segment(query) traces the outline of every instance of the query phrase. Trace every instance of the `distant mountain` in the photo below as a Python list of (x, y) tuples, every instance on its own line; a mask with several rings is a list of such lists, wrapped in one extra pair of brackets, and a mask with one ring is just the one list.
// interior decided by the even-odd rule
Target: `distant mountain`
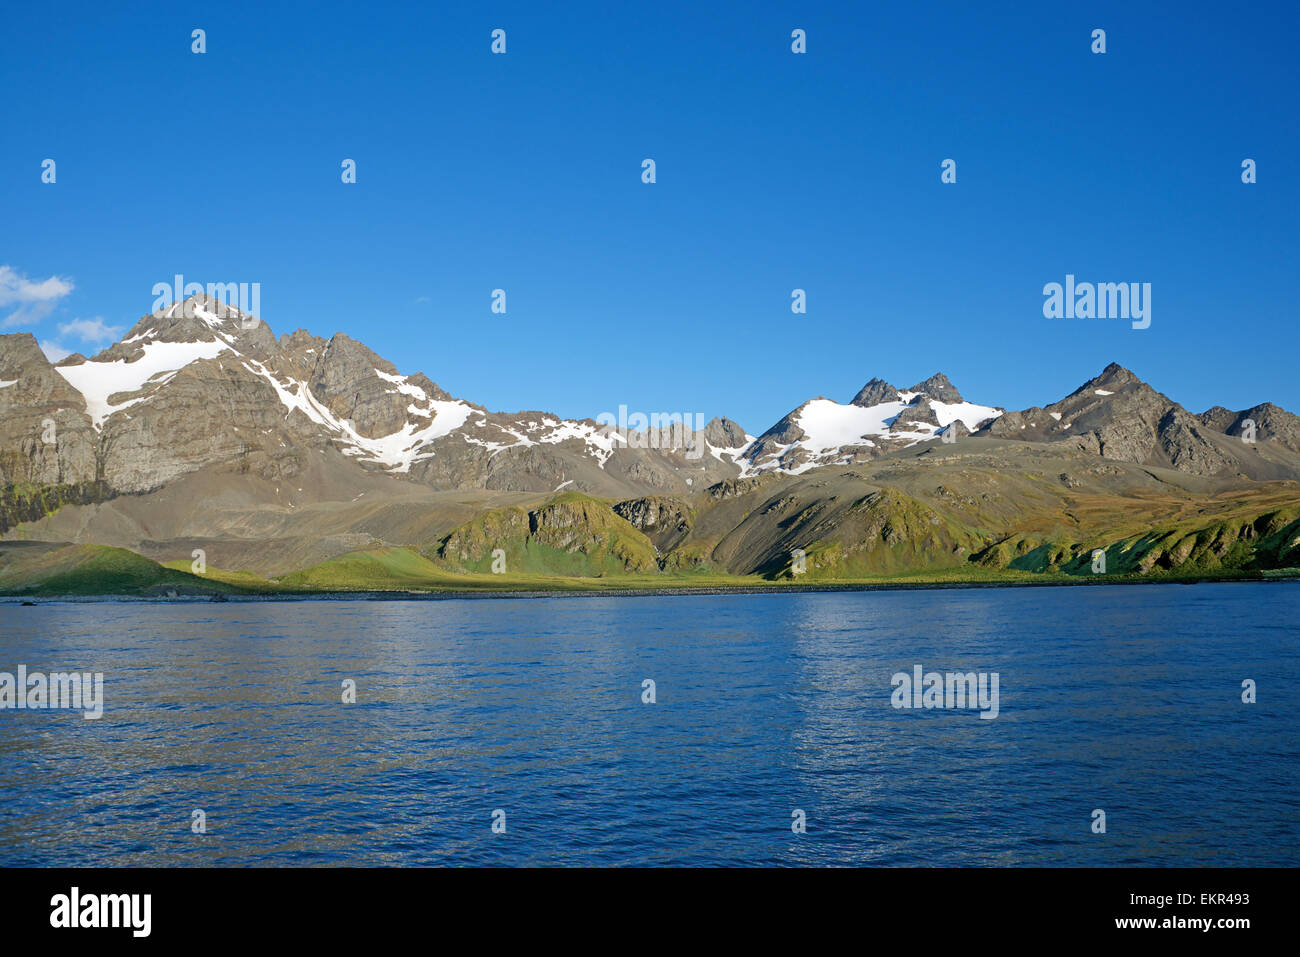
[(1276, 442), (1293, 451), (1300, 452), (1300, 417), (1270, 403), (1264, 403), (1245, 410), (1234, 412), (1220, 406), (1213, 407), (1196, 417), (1205, 425), (1216, 431), (1238, 438), (1247, 434), (1247, 423), (1254, 423), (1256, 438)]
[[(217, 467), (288, 481), (306, 470), (308, 459), (402, 476), (431, 487), (542, 491), (572, 488), (606, 494), (646, 491), (684, 491), (737, 473), (733, 462), (750, 439), (736, 424), (720, 419), (708, 423), (698, 438), (688, 425), (673, 435), (648, 430), (626, 435), (590, 420), (566, 420), (546, 412), (496, 413), (451, 395), (422, 374), (404, 375), (390, 362), (341, 332), (326, 341), (301, 330), (277, 339), (263, 321), (200, 295), (140, 319), (118, 343), (89, 359), (76, 354), (51, 366), (29, 334), (0, 336), (0, 406), (5, 418), (0, 440), (0, 482), (58, 484), (97, 482), (113, 493), (151, 491), (191, 472)], [(57, 443), (42, 443), (43, 422), (54, 419)]]
[(98, 355), (49, 362), (31, 334), (0, 335), (0, 587), (93, 590), (96, 576), (177, 587), (196, 549), (238, 589), (257, 575), (314, 587), (382, 582), (387, 574), (415, 583), (479, 575), (495, 588), (494, 553), (524, 576), (714, 575), (789, 578), (795, 550), (806, 552), (811, 579), (850, 580), (923, 571), (966, 576), (974, 569), (1073, 574), (1086, 572), (1091, 548), (1116, 548), (1111, 566), (1133, 573), (1252, 573), (1300, 564), (1300, 418), (1268, 402), (1238, 412), (1217, 405), (1197, 416), (1115, 363), (1059, 401), (1018, 411), (968, 401), (942, 372), (904, 389), (873, 377), (846, 404), (819, 396), (805, 401), (755, 438), (729, 419), (680, 425), (628, 416), (627, 429), (540, 412), (496, 412), (451, 394), (421, 373), (408, 374), (342, 332), (326, 340), (300, 330), (277, 338), (262, 320), (200, 295), (145, 317)]
[[(1104, 458), (1168, 467), (1202, 476), (1236, 472), (1253, 477), (1284, 477), (1290, 466), (1258, 452), (1269, 444), (1300, 452), (1300, 418), (1269, 403), (1236, 413), (1218, 406), (1197, 417), (1115, 363), (1065, 398), (1046, 407), (1014, 411), (967, 401), (942, 372), (903, 390), (874, 377), (845, 405), (820, 396), (803, 403), (754, 439), (729, 419), (713, 419), (697, 436), (688, 423), (675, 435), (649, 429), (619, 431), (592, 420), (567, 420), (545, 412), (501, 413), (452, 396), (423, 374), (402, 375), (395, 365), (340, 331), (327, 341), (301, 330), (276, 338), (263, 321), (200, 295), (140, 319), (120, 341), (89, 359), (76, 354), (51, 365), (30, 334), (0, 336), (0, 484), (95, 485), (110, 494), (150, 491), (200, 469), (225, 468), (289, 482), (313, 461), (395, 475), (436, 488), (477, 488), (510, 491), (582, 491), (595, 494), (684, 493), (726, 479), (773, 472), (799, 474), (818, 467), (864, 462), (951, 433), (1040, 442), (1063, 441)], [(1256, 444), (1239, 441), (1247, 419), (1256, 423)]]
[(999, 408), (966, 402), (944, 374), (939, 373), (901, 392), (880, 379), (871, 379), (846, 406), (821, 396), (805, 402), (759, 436), (741, 455), (743, 475), (777, 471), (798, 474), (820, 466), (859, 463), (937, 437), (952, 425), (970, 432), (1003, 414)]
[[(977, 435), (1033, 442), (1060, 442), (1107, 459), (1168, 468), (1200, 476), (1238, 474), (1255, 479), (1296, 478), (1293, 461), (1270, 454), (1277, 445), (1296, 452), (1300, 433), (1300, 419), (1271, 404), (1237, 414), (1217, 407), (1198, 417), (1142, 381), (1130, 371), (1114, 363), (1062, 400), (1049, 405), (1004, 414), (977, 431)], [(1240, 424), (1253, 410), (1258, 417), (1256, 442), (1243, 442)]]

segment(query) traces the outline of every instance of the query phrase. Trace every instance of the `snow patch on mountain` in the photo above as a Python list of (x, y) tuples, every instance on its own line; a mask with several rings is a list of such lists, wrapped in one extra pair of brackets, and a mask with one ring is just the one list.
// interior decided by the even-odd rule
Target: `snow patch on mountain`
[(795, 417), (795, 422), (805, 433), (799, 444), (810, 452), (821, 453), (848, 445), (873, 444), (864, 440), (867, 435), (881, 435), (888, 431), (888, 425), (906, 406), (906, 402), (890, 402), (864, 408), (851, 405), (843, 405), (828, 399), (813, 399)]
[(451, 433), (460, 428), (475, 410), (472, 406), (457, 400), (431, 400), (429, 404), (434, 417), (429, 425), (420, 427), (408, 422), (402, 429), (381, 438), (371, 439), (358, 435), (347, 423), (342, 426), (354, 445), (366, 450), (370, 455), (358, 461), (373, 461), (386, 466), (393, 473), (407, 473), (414, 461), (434, 455), (432, 451), (420, 451), (426, 443)]
[(312, 421), (335, 433), (335, 439), (343, 444), (343, 453), (360, 461), (378, 464), (395, 473), (406, 473), (415, 461), (433, 454), (420, 451), (424, 445), (461, 427), (476, 410), (472, 406), (457, 400), (430, 400), (423, 391), (413, 386), (408, 387), (419, 392), (426, 409), (409, 406), (407, 411), (432, 420), (426, 425), (408, 422), (402, 428), (382, 437), (372, 438), (359, 434), (350, 422), (340, 419), (315, 397), (308, 384), (292, 378), (287, 386), (258, 360), (246, 359), (245, 367), (261, 376), (271, 384), (287, 411), (286, 418), (297, 408)]
[[(1003, 415), (1002, 409), (965, 401), (944, 377), (937, 375), (922, 384), (927, 390), (898, 391), (884, 382), (878, 392), (894, 396), (890, 400), (867, 405), (843, 404), (821, 397), (806, 402), (758, 439), (749, 441), (736, 461), (745, 477), (772, 471), (798, 475), (817, 467), (848, 464), (936, 438), (956, 421), (972, 432), (985, 422)], [(956, 400), (943, 402), (937, 395)]]
[(390, 374), (375, 368), (374, 373), (383, 380), (396, 385), (399, 393), (411, 396), (421, 401), (427, 402), (429, 397), (424, 389), (409, 383), (407, 377), (399, 375)]
[(143, 355), (134, 361), (86, 362), (76, 365), (55, 367), (58, 372), (83, 395), (94, 426), (99, 431), (108, 415), (135, 404), (139, 398), (113, 405), (108, 402), (109, 397), (117, 393), (133, 393), (159, 378), (159, 385), (192, 362), (215, 357), (230, 346), (224, 341), (213, 340), (190, 343), (153, 341), (143, 345)]
[(932, 400), (930, 404), (942, 429), (956, 421), (960, 421), (972, 432), (984, 421), (1001, 416), (1004, 410), (968, 402), (955, 403), (951, 404)]
[(968, 402), (947, 403), (931, 400), (930, 404), (939, 427), (920, 422), (906, 431), (891, 432), (896, 420), (918, 393), (901, 393), (902, 401), (892, 401), (866, 407), (842, 404), (826, 399), (816, 399), (809, 402), (795, 416), (795, 422), (806, 435), (796, 443), (811, 453), (820, 454), (855, 445), (875, 446), (870, 437), (878, 438), (886, 435), (915, 437), (917, 442), (931, 437), (955, 421), (960, 421), (972, 432), (981, 421), (1001, 415), (1001, 410)]
[(615, 449), (615, 443), (625, 441), (622, 436), (615, 432), (589, 423), (577, 421), (559, 421), (548, 419), (543, 424), (551, 430), (540, 436), (540, 441), (550, 444), (556, 444), (576, 438), (585, 444), (587, 453), (593, 456), (603, 469)]

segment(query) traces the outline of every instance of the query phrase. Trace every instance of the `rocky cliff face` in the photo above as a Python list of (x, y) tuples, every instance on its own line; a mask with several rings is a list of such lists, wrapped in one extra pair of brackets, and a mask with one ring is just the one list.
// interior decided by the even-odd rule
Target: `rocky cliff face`
[(667, 552), (680, 543), (691, 530), (694, 520), (694, 510), (686, 500), (680, 498), (652, 496), (620, 502), (613, 506), (613, 511), (649, 538), (659, 552)]
[(25, 484), (58, 485), (93, 482), (98, 474), (98, 438), (86, 410), (85, 400), (44, 356), (34, 336), (26, 333), (0, 336), (0, 486)]

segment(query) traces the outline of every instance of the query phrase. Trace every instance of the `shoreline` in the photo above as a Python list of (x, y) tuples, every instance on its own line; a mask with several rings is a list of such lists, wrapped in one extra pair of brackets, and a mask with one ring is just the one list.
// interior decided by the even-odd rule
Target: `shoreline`
[(1299, 575), (1228, 576), (1154, 580), (1137, 578), (1083, 579), (1072, 581), (861, 582), (805, 584), (764, 584), (609, 588), (465, 590), (350, 590), (303, 592), (235, 593), (156, 595), (106, 594), (96, 595), (0, 595), (0, 606), (29, 606), (46, 604), (121, 603), (165, 604), (206, 604), (311, 601), (439, 601), (443, 600), (709, 596), (929, 590), (1121, 586), (1184, 586), (1231, 583), (1260, 584), (1300, 582)]

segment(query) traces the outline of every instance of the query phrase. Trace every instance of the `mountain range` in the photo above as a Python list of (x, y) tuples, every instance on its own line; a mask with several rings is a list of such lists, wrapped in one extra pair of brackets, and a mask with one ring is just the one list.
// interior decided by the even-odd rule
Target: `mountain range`
[[(302, 330), (276, 337), (262, 320), (202, 294), (145, 316), (105, 351), (49, 362), (32, 334), (0, 335), (0, 593), (154, 589), (283, 590), (324, 588), (565, 587), (596, 581), (653, 584), (807, 581), (873, 581), (920, 575), (947, 579), (1083, 575), (1098, 547), (1112, 556), (1112, 576), (1263, 574), (1300, 565), (1300, 418), (1273, 404), (1192, 413), (1116, 363), (1048, 406), (1014, 410), (967, 400), (942, 372), (904, 389), (873, 377), (847, 402), (811, 397), (757, 436), (724, 417), (701, 423), (646, 416), (639, 431), (612, 425), (613, 415), (575, 421), (542, 411), (498, 412), (450, 394), (422, 373), (407, 374), (343, 332), (325, 340)], [(196, 548), (204, 557), (201, 575), (190, 568)]]

